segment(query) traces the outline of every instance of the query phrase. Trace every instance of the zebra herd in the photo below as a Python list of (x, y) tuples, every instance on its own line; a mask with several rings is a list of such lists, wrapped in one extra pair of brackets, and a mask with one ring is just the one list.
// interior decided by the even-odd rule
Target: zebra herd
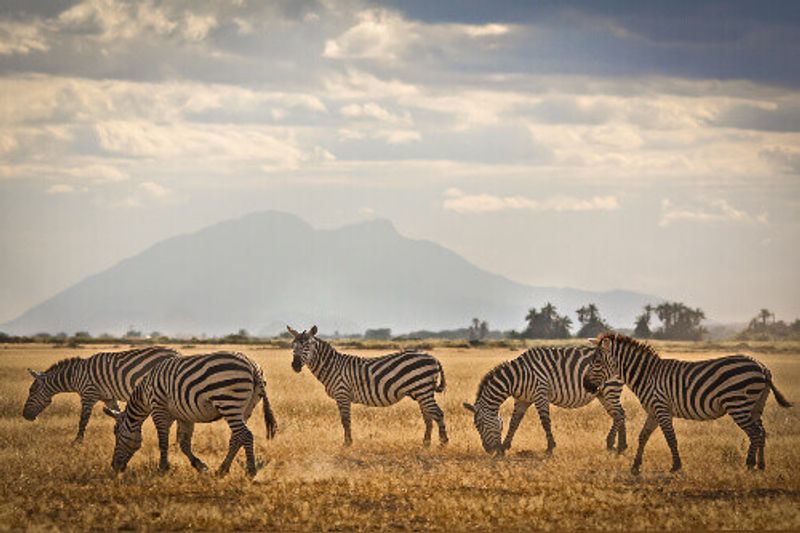
[[(627, 448), (625, 416), (620, 400), (623, 385), (637, 397), (647, 414), (631, 472), (639, 474), (645, 445), (656, 427), (660, 427), (673, 455), (672, 472), (682, 468), (672, 421), (673, 417), (707, 421), (729, 414), (750, 439), (745, 466), (763, 468), (766, 433), (760, 418), (771, 391), (781, 407), (791, 405), (774, 385), (770, 371), (756, 360), (742, 354), (696, 362), (662, 359), (651, 346), (621, 334), (603, 333), (587, 347), (536, 347), (493, 368), (481, 379), (474, 404), (462, 404), (470, 412), (486, 453), (502, 456), (509, 448), (527, 409), (534, 404), (547, 439), (547, 454), (557, 446), (551, 430), (549, 405), (579, 409), (597, 398), (613, 421), (605, 445), (621, 454)], [(24, 419), (33, 420), (50, 404), (55, 393), (77, 392), (81, 399), (81, 414), (76, 441), (82, 440), (93, 406), (99, 401), (105, 402), (104, 412), (115, 419), (115, 444), (111, 465), (115, 472), (123, 471), (142, 443), (142, 423), (151, 416), (158, 435), (161, 471), (169, 469), (168, 448), (170, 427), (176, 422), (179, 447), (195, 469), (206, 472), (208, 466), (191, 451), (194, 424), (224, 419), (231, 431), (228, 452), (217, 473), (225, 476), (241, 447), (245, 449), (247, 475), (256, 475), (253, 435), (246, 423), (258, 402), (262, 400), (267, 438), (273, 438), (278, 427), (267, 396), (266, 382), (261, 367), (241, 353), (223, 351), (185, 357), (166, 347), (147, 348), (61, 360), (42, 373), (28, 369), (34, 379), (23, 412)], [(445, 391), (445, 375), (441, 363), (432, 355), (412, 350), (371, 358), (339, 353), (331, 344), (318, 337), (316, 325), (303, 333), (287, 327), (293, 339), (292, 369), (299, 374), (306, 365), (338, 406), (346, 447), (352, 444), (350, 405), (391, 406), (407, 396), (418, 403), (425, 426), (423, 445), (430, 446), (433, 423), (437, 423), (440, 445), (448, 444), (444, 413), (434, 395)], [(499, 408), (511, 396), (514, 400), (513, 414), (504, 440)], [(125, 411), (120, 411), (117, 401), (126, 401)]]

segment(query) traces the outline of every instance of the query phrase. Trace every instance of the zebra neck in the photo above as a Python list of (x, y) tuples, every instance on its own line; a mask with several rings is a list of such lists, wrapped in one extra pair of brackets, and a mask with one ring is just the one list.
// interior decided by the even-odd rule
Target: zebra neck
[(640, 348), (628, 352), (624, 352), (620, 360), (620, 364), (621, 376), (623, 380), (634, 393), (638, 395), (644, 390), (651, 376), (661, 360), (658, 356), (649, 350)]
[(150, 397), (142, 383), (134, 391), (130, 399), (127, 404), (126, 409), (127, 415), (129, 420), (132, 424), (141, 425), (150, 414), (152, 411)]
[(325, 376), (335, 364), (337, 360), (344, 357), (329, 344), (319, 340), (320, 344), (315, 360), (312, 365), (308, 365), (310, 370), (316, 377), (322, 381)]
[(492, 411), (498, 411), (500, 406), (511, 394), (511, 383), (508, 381), (510, 373), (506, 371), (508, 363), (502, 365), (492, 370), (490, 378), (480, 387), (476, 401), (476, 405), (481, 404), (486, 408)]
[(77, 359), (68, 364), (62, 365), (58, 368), (47, 372), (48, 385), (53, 394), (65, 392), (80, 392), (82, 387), (83, 375), (83, 360)]

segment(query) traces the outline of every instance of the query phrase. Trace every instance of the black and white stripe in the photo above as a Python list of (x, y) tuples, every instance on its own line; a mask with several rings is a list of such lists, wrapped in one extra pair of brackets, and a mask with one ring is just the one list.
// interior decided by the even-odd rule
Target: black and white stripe
[(622, 335), (608, 333), (600, 336), (585, 383), (586, 390), (595, 390), (598, 383), (611, 378), (620, 378), (639, 399), (648, 416), (639, 436), (639, 445), (632, 469), (633, 474), (639, 474), (645, 445), (656, 427), (660, 427), (672, 453), (672, 471), (680, 470), (681, 463), (672, 422), (673, 417), (696, 420), (713, 420), (729, 414), (740, 428), (749, 436), (750, 444), (746, 460), (747, 468), (757, 465), (761, 469), (765, 468), (764, 453), (766, 433), (760, 418), (771, 389), (779, 405), (786, 408), (791, 405), (773, 384), (770, 371), (761, 363), (746, 355), (733, 355), (716, 359), (692, 362), (661, 358), (651, 346)]
[[(547, 438), (547, 454), (551, 453), (556, 444), (552, 434), (549, 408), (550, 404), (565, 408), (577, 408), (585, 406), (597, 397), (613, 421), (611, 429), (606, 438), (608, 449), (613, 449), (616, 436), (620, 454), (626, 447), (625, 414), (620, 402), (622, 384), (618, 381), (609, 380), (595, 393), (588, 393), (583, 386), (583, 378), (589, 370), (593, 349), (586, 347), (533, 347), (515, 359), (502, 363), (488, 372), (479, 384), (475, 405), (464, 403), (464, 407), (473, 413), (474, 423), (486, 452), (501, 455), (510, 448), (515, 433), (528, 408), (534, 404)], [(498, 413), (500, 405), (510, 397), (514, 397), (515, 405), (505, 440), (501, 443), (503, 423)]]
[(219, 469), (219, 476), (227, 473), (234, 458), (240, 448), (245, 447), (248, 475), (255, 476), (256, 470), (252, 433), (246, 424), (256, 404), (262, 399), (268, 438), (272, 438), (276, 430), (276, 423), (268, 400), (265, 381), (260, 366), (240, 353), (226, 351), (166, 360), (155, 367), (135, 389), (125, 411), (121, 413), (106, 409), (106, 413), (116, 418), (115, 432), (116, 442), (111, 466), (116, 471), (123, 471), (131, 458), (142, 445), (142, 423), (151, 414), (157, 431), (160, 454), (160, 470), (168, 470), (168, 446), (169, 430), (174, 421), (178, 422), (177, 437), (181, 449), (196, 470), (207, 471), (206, 465), (193, 454), (191, 441), (195, 423), (205, 423), (224, 418), (231, 430), (231, 435), (228, 453)]
[(127, 401), (135, 387), (152, 368), (161, 361), (178, 356), (176, 350), (155, 346), (119, 352), (98, 353), (86, 359), (73, 358), (60, 361), (43, 372), (38, 372), (28, 369), (34, 380), (29, 389), (29, 394), (23, 409), (23, 417), (28, 420), (34, 420), (52, 402), (52, 398), (55, 394), (67, 392), (79, 393), (81, 400), (81, 412), (76, 442), (81, 442), (93, 408), (98, 401), (102, 401), (110, 408), (119, 409), (117, 401)]
[[(390, 406), (407, 396), (418, 402), (425, 425), (424, 446), (430, 445), (433, 420), (438, 424), (439, 438), (442, 445), (448, 442), (443, 411), (436, 402), (434, 393), (445, 391), (444, 373), (440, 362), (429, 354), (413, 351), (406, 351), (374, 358), (367, 358), (339, 353), (328, 343), (316, 337), (317, 329), (315, 325), (307, 332), (299, 333), (291, 328), (287, 328), (294, 337), (292, 368), (299, 373), (304, 364), (324, 386), (327, 394), (337, 402), (344, 431), (344, 446), (352, 444), (350, 417), (351, 404), (355, 403), (370, 406)], [(441, 378), (437, 386), (437, 377)]]

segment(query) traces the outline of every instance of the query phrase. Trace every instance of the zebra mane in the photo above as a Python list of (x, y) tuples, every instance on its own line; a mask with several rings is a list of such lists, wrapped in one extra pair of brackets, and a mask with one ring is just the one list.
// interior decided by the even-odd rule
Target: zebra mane
[(660, 359), (660, 356), (654, 347), (648, 343), (619, 333), (611, 332), (605, 332), (596, 339), (599, 345), (603, 340), (608, 339), (618, 344), (640, 350), (656, 358)]
[(321, 348), (326, 349), (338, 354), (341, 354), (332, 344), (318, 337), (314, 337), (319, 344)]
[(494, 379), (501, 369), (507, 366), (509, 362), (508, 361), (504, 361), (491, 369), (486, 373), (479, 383), (477, 392), (476, 399), (481, 397), (483, 391), (490, 382)]
[(48, 369), (43, 372), (43, 374), (55, 373), (60, 372), (70, 367), (83, 360), (82, 358), (78, 357), (69, 358), (63, 359), (51, 365)]

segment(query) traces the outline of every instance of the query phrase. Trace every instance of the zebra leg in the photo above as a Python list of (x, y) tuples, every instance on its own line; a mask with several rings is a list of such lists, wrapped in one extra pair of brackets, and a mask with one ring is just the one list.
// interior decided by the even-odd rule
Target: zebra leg
[(758, 425), (761, 432), (761, 445), (757, 452), (757, 468), (761, 470), (765, 470), (765, 460), (764, 455), (766, 438), (767, 434), (760, 419)]
[(431, 442), (432, 424), (432, 419), (427, 415), (424, 407), (420, 403), (420, 408), (424, 422), (425, 426), (425, 433), (423, 439), (423, 447), (429, 447)]
[(175, 419), (167, 412), (159, 409), (153, 411), (152, 416), (155, 427), (157, 432), (160, 455), (159, 469), (163, 472), (168, 471), (170, 467), (168, 459), (169, 431)]
[(231, 430), (231, 436), (229, 444), (229, 450), (218, 471), (220, 478), (228, 473), (232, 462), (241, 447), (245, 447), (246, 457), (246, 465), (247, 473), (250, 477), (254, 477), (256, 473), (255, 459), (253, 445), (253, 434), (247, 427), (243, 419), (239, 416), (231, 416), (225, 418)]
[(639, 442), (637, 452), (631, 470), (632, 474), (637, 475), (640, 473), (640, 468), (642, 463), (644, 450), (649, 438), (658, 426), (655, 416), (649, 414), (639, 435)]
[(522, 420), (531, 404), (531, 402), (520, 400), (515, 400), (514, 409), (509, 424), (507, 434), (503, 442), (501, 449), (504, 452), (510, 449), (514, 436)]
[(177, 437), (181, 450), (190, 461), (192, 467), (201, 472), (205, 472), (209, 469), (206, 464), (192, 453), (192, 439), (194, 427), (194, 423), (179, 420), (177, 428)]
[(602, 394), (598, 394), (598, 398), (607, 413), (612, 419), (612, 425), (606, 440), (608, 450), (614, 450), (615, 438), (617, 441), (617, 452), (621, 454), (627, 447), (627, 443), (625, 421), (625, 413), (619, 401), (612, 401)]
[(682, 465), (678, 450), (677, 441), (672, 422), (672, 416), (668, 409), (661, 407), (657, 407), (655, 413), (656, 418), (669, 447), (672, 455), (672, 463), (671, 472), (676, 472), (680, 470)]
[(351, 423), (350, 417), (351, 405), (350, 400), (345, 398), (340, 398), (336, 400), (340, 415), (341, 422), (344, 432), (344, 446), (347, 447), (352, 446)]
[(753, 419), (748, 412), (739, 412), (730, 414), (738, 426), (747, 434), (750, 441), (745, 463), (747, 468), (752, 470), (756, 465), (757, 455), (762, 454), (761, 460), (763, 464), (763, 452), (760, 451), (764, 444), (765, 433), (761, 422)]
[(546, 392), (540, 392), (535, 395), (534, 402), (543, 428), (547, 439), (547, 445), (546, 454), (551, 455), (553, 450), (556, 446), (556, 444), (552, 434), (549, 410), (549, 399)]
[(431, 420), (436, 421), (438, 429), (440, 444), (442, 446), (446, 445), (449, 441), (447, 434), (444, 418), (444, 414), (442, 410), (438, 405), (435, 399), (433, 389), (420, 395), (416, 394), (411, 395), (412, 399), (418, 402), (426, 425), (426, 431), (423, 443), (426, 447), (430, 444), (431, 432)]
[(84, 436), (85, 430), (92, 412), (94, 406), (98, 400), (94, 395), (90, 394), (89, 395), (81, 396), (81, 413), (79, 423), (78, 431), (73, 443), (78, 444), (82, 443)]

